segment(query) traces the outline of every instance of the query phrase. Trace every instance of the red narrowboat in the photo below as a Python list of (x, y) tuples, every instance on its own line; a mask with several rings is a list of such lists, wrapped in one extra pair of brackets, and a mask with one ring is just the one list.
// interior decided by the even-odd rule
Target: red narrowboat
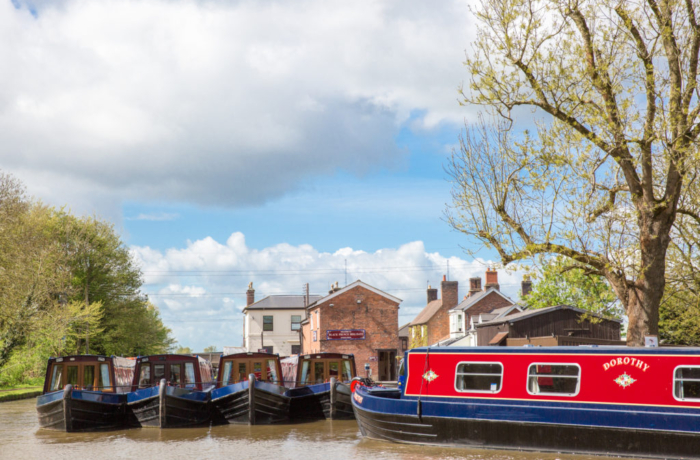
[(216, 382), (216, 388), (212, 392), (212, 419), (214, 424), (247, 424), (251, 425), (262, 424), (284, 423), (289, 421), (289, 397), (285, 396), (286, 389), (282, 384), (282, 371), (278, 354), (246, 352), (220, 357), (219, 371)]
[(210, 399), (213, 386), (211, 364), (201, 357), (184, 355), (154, 355), (137, 357), (130, 393), (127, 396), (126, 406), (130, 425), (140, 427), (155, 427), (162, 428), (199, 426), (208, 424), (211, 418)]
[(349, 382), (357, 375), (353, 354), (321, 353), (305, 355), (292, 356), (282, 360), (282, 366), (285, 384), (289, 389), (285, 394), (290, 397), (290, 419), (294, 421), (299, 420), (350, 419), (354, 418), (350, 396)]
[(125, 401), (133, 377), (135, 361), (130, 358), (111, 357), (98, 355), (78, 355), (50, 358), (48, 362), (43, 393), (37, 400), (37, 409), (40, 427), (70, 432), (107, 430), (124, 428), (126, 424)]
[(700, 348), (637, 348), (593, 347), (530, 347), (418, 348), (406, 352), (399, 379), (400, 387), (395, 390), (366, 386), (359, 382), (353, 385), (352, 405), (362, 434), (367, 437), (407, 443), (458, 445), (470, 447), (670, 458), (697, 458), (700, 447)]

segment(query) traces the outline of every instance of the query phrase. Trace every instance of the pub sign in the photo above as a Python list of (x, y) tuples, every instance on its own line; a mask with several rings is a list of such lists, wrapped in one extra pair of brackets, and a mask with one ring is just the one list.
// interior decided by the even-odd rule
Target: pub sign
[(366, 331), (363, 329), (345, 329), (343, 330), (327, 330), (326, 332), (327, 336), (326, 340), (364, 340), (366, 337)]

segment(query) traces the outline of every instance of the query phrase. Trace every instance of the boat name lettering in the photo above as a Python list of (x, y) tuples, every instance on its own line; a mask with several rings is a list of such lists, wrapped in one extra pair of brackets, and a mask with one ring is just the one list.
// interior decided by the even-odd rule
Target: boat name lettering
[(356, 403), (362, 404), (363, 398), (363, 397), (356, 393), (353, 393), (353, 398), (358, 402)]
[(620, 365), (630, 365), (639, 369), (645, 372), (650, 366), (643, 361), (636, 358), (630, 357), (618, 357), (612, 359), (608, 362), (604, 363), (603, 366), (604, 370), (606, 371), (611, 368)]

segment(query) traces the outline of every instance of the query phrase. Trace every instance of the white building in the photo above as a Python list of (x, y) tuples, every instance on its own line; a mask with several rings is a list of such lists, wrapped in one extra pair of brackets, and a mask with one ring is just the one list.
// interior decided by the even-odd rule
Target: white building
[(321, 296), (309, 295), (308, 299), (302, 295), (273, 295), (254, 302), (254, 291), (251, 285), (248, 291), (248, 303), (243, 312), (245, 316), (244, 323), (244, 346), (248, 352), (264, 350), (270, 353), (277, 353), (281, 356), (286, 356), (300, 352), (300, 337), (301, 321), (305, 319), (307, 302), (312, 303), (321, 298)]
[(469, 318), (470, 323), (468, 328), (466, 328), (466, 333), (464, 334), (452, 336), (452, 338), (459, 338), (459, 340), (450, 343), (449, 346), (477, 346), (476, 324), (502, 318), (511, 314), (519, 313), (523, 311), (523, 307), (519, 305), (512, 305), (493, 310), (489, 313), (480, 313)]

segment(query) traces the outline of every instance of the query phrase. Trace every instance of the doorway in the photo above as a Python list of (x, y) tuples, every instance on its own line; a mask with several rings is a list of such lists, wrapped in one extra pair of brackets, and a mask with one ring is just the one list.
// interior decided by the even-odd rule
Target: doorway
[(378, 350), (379, 357), (378, 364), (378, 381), (397, 381), (396, 364), (396, 359), (397, 351), (395, 350)]

